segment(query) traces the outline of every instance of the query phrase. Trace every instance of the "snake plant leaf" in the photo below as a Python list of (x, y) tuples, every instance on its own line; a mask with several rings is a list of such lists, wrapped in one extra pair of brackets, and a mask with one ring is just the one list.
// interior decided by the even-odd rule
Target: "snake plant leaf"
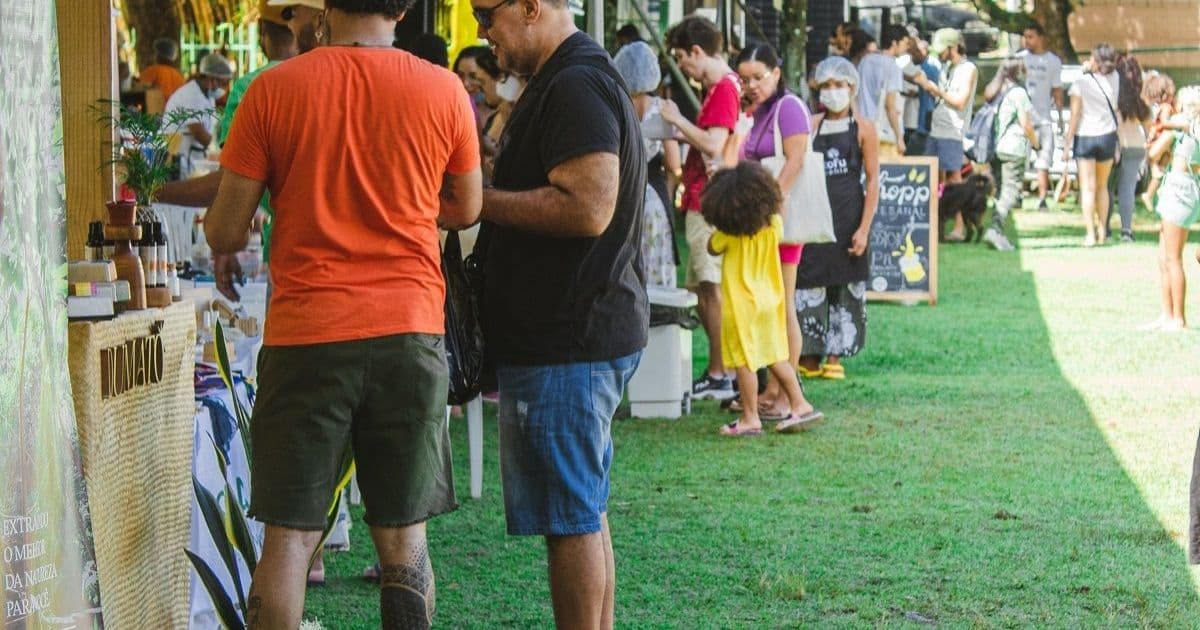
[(242, 610), (246, 609), (245, 595), (239, 570), (235, 560), (233, 550), (226, 533), (225, 522), (216, 500), (208, 490), (203, 487), (193, 474), (193, 481), (194, 491), (206, 525), (213, 541), (234, 582), (234, 587)]
[(214, 342), (216, 349), (218, 368), (219, 373), (226, 387), (230, 391), (240, 435), (246, 454), (248, 465), (253, 463), (250, 434), (250, 416), (243, 406), (235, 388), (227, 352), (223, 328), (219, 321), (214, 325)]
[(186, 553), (214, 604), (218, 618), (224, 628), (228, 630), (245, 630), (245, 625), (221, 584), (219, 580), (205, 561), (189, 550), (185, 550)]

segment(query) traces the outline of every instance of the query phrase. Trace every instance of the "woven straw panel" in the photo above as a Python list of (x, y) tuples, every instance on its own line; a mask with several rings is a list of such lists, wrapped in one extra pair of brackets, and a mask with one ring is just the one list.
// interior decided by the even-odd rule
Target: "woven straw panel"
[[(69, 360), (80, 448), (88, 490), (105, 627), (113, 628), (188, 628), (190, 565), (183, 551), (189, 543), (190, 511), (192, 503), (191, 462), (193, 450), (195, 325), (194, 304), (186, 301), (164, 308), (133, 312), (106, 322), (69, 324)], [(156, 322), (162, 322), (163, 363), (162, 378), (158, 383), (137, 387), (105, 400), (101, 390), (101, 350), (121, 345), (127, 340), (148, 336)]]

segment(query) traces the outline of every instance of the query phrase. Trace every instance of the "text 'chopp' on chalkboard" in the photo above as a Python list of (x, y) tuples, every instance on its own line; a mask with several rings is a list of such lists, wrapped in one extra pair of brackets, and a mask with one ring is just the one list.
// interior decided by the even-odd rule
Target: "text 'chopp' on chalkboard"
[(912, 301), (925, 300), (936, 304), (937, 282), (937, 244), (936, 235), (938, 174), (936, 158), (891, 158), (880, 163), (880, 197), (870, 236), (870, 254), (869, 298), (879, 300)]

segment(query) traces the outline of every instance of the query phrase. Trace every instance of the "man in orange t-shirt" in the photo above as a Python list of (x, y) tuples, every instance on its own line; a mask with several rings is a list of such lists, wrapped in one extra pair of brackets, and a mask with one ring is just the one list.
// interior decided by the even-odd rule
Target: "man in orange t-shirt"
[(391, 47), (394, 27), (405, 12), (403, 0), (327, 0), (324, 24), (327, 44), (263, 72), (247, 89), (222, 152), (223, 179), (204, 226), (214, 253), (240, 251), (263, 191), (270, 190), (275, 216), (270, 276), (274, 286), (259, 363), (259, 389), (250, 428), (254, 447), (250, 514), (267, 525), (261, 559), (253, 578), (246, 621), (249, 627), (298, 627), (308, 562), (319, 543), (347, 447), (353, 450), (368, 523), (380, 557), (383, 627), (424, 627), (434, 612), (434, 583), (423, 522), (456, 507), (446, 422), (448, 375), (443, 338), (445, 288), (441, 271), (438, 226), (462, 228), (478, 220), (482, 194), (478, 140), (468, 96), (456, 75)]
[(162, 92), (164, 102), (187, 81), (177, 68), (178, 46), (172, 39), (160, 38), (153, 43), (156, 55), (156, 63), (144, 69), (139, 76), (139, 81), (148, 86), (156, 87)]

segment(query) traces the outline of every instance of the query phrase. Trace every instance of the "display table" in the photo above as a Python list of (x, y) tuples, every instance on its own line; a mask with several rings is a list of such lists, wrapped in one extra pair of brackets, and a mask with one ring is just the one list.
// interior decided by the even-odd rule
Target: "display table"
[(83, 472), (88, 489), (98, 574), (105, 625), (111, 628), (188, 628), (190, 565), (183, 551), (188, 544), (192, 500), (191, 465), (193, 452), (195, 309), (189, 301), (164, 308), (130, 312), (110, 321), (69, 323), (69, 362)]

